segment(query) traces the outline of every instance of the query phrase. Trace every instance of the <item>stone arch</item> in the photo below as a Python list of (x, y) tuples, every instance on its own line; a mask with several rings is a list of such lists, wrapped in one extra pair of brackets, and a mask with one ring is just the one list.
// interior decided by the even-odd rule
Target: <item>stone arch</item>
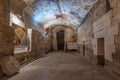
[[(54, 51), (58, 50), (57, 45), (58, 47), (57, 42), (57, 37), (56, 33), (60, 31), (61, 30), (65, 31), (64, 32), (65, 39), (64, 40), (64, 45), (66, 41), (68, 41), (72, 40), (72, 36), (76, 35), (75, 32), (76, 34), (76, 29), (70, 28), (72, 27), (59, 25), (57, 26), (51, 27), (51, 34), (52, 40), (51, 40), (52, 42), (52, 46)], [(65, 45), (64, 48), (65, 50)]]
[(60, 31), (61, 30), (63, 30), (65, 33), (63, 34), (66, 34), (65, 30), (65, 27), (59, 26), (57, 27), (52, 28), (52, 34), (53, 40), (52, 44), (53, 46), (53, 50), (58, 50), (57, 45), (58, 47), (57, 42), (57, 37), (56, 33)]
[(51, 25), (45, 29), (49, 29), (47, 28), (51, 29), (57, 26), (61, 26), (68, 27), (74, 30), (75, 30), (79, 27), (76, 27), (72, 25), (59, 24), (55, 24), (57, 25)]

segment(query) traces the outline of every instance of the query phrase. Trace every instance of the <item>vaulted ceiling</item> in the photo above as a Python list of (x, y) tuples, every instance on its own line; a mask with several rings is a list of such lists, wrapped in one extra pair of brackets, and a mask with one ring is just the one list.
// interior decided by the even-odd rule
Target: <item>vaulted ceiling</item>
[[(45, 27), (47, 28), (48, 27), (55, 24), (63, 24), (76, 26), (80, 25), (80, 24), (82, 20), (92, 7), (98, 0), (22, 0), (26, 2), (28, 6), (25, 9), (25, 11), (31, 15), (31, 18), (33, 22), (36, 26), (40, 26), (38, 25), (41, 24)], [(58, 17), (63, 17), (61, 18)]]

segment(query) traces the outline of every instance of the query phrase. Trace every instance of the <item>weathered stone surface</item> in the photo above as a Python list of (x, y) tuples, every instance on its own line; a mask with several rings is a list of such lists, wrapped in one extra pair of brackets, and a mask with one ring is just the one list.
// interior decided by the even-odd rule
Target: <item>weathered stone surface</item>
[[(93, 23), (94, 32), (95, 36), (94, 41), (95, 43), (94, 43), (97, 47), (97, 42), (96, 44), (98, 38), (105, 38), (105, 57), (106, 59), (111, 61), (112, 59), (112, 53), (115, 53), (115, 48), (114, 39), (114, 35), (118, 34), (118, 26), (117, 25), (115, 26), (111, 26), (111, 10), (110, 12), (106, 14), (97, 21)], [(98, 55), (95, 53), (99, 53), (97, 52), (97, 48), (98, 47), (94, 48), (94, 54)]]
[(75, 42), (76, 38), (75, 40), (76, 33), (75, 35), (76, 30), (68, 26), (64, 26), (60, 25), (57, 26), (51, 26), (53, 27), (48, 30), (50, 31), (47, 31), (48, 35), (47, 33), (48, 36), (47, 41), (48, 39), (47, 45), (48, 43), (50, 47), (51, 45), (51, 49), (52, 47), (54, 51), (58, 50), (57, 37), (57, 32), (59, 32), (61, 30), (65, 31), (64, 32), (64, 51), (66, 46), (65, 45), (66, 42)]
[[(104, 11), (107, 9), (105, 9), (107, 4), (105, 4), (105, 1), (107, 0), (102, 0), (97, 4), (95, 5), (89, 13), (86, 19), (85, 21), (84, 19), (84, 23), (82, 23), (78, 31), (78, 42), (81, 47), (80, 48), (80, 52), (83, 53), (83, 41), (85, 41), (85, 52), (86, 56), (88, 56), (94, 60), (98, 59), (93, 57), (98, 55), (98, 47), (97, 43), (99, 38), (104, 38), (104, 56), (107, 61), (104, 63), (110, 62), (112, 66), (111, 70), (118, 70), (119, 73), (119, 71), (120, 70), (116, 69), (116, 65), (115, 64), (119, 65), (120, 63), (120, 53), (119, 55), (120, 51), (120, 28), (119, 24), (120, 20), (120, 4), (119, 0), (109, 0), (110, 2), (111, 7), (113, 8), (108, 11)], [(108, 64), (107, 68), (109, 68), (110, 65)], [(94, 36), (92, 37), (88, 36), (91, 35), (90, 34)], [(92, 53), (90, 57), (90, 52)], [(102, 4), (103, 2), (103, 6)], [(92, 51), (94, 52), (91, 52)]]
[(0, 24), (0, 57), (8, 55), (13, 55), (14, 47), (14, 42), (13, 44), (14, 38), (14, 29), (7, 25), (5, 25), (1, 23)]
[(109, 0), (110, 4), (112, 8), (116, 6), (120, 1), (118, 0)]
[(97, 5), (96, 3), (92, 9), (93, 12), (91, 13), (95, 14), (91, 16), (93, 16), (93, 21), (97, 20), (98, 19), (106, 13), (106, 8), (107, 10), (106, 5), (106, 1), (108, 0), (99, 0), (97, 3)]
[(0, 0), (0, 22), (2, 22), (4, 24), (9, 25), (10, 23), (10, 0)]
[(44, 42), (44, 36), (43, 38), (42, 33), (36, 30), (32, 30), (32, 34), (31, 39), (32, 39), (31, 44), (31, 51), (37, 53), (35, 54), (39, 53), (37, 54), (43, 54), (44, 56), (45, 52), (45, 46), (46, 46)]
[(2, 64), (1, 62), (2, 70), (5, 74), (9, 76), (14, 75), (14, 74), (19, 72), (19, 64), (17, 60), (12, 56), (9, 56), (5, 57), (1, 58), (1, 60)]

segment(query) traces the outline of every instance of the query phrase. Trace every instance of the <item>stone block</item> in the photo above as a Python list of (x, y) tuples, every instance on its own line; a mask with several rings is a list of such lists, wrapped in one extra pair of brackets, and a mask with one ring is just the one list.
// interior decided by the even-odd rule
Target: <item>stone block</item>
[(17, 60), (12, 56), (8, 56), (1, 58), (1, 60), (2, 64), (1, 62), (2, 70), (7, 76), (11, 76), (19, 72), (19, 64)]
[(1, 23), (0, 24), (0, 57), (4, 56), (13, 55), (14, 47), (14, 42), (13, 44), (14, 38), (14, 29), (11, 27), (7, 25), (5, 25)]

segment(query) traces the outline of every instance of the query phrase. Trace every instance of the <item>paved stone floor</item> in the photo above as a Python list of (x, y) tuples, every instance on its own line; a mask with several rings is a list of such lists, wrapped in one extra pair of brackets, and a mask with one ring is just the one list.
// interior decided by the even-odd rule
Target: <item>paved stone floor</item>
[(117, 78), (111, 75), (104, 71), (100, 68), (94, 64), (83, 57), (79, 55), (73, 54), (66, 54), (62, 52), (54, 52), (49, 54), (43, 58), (41, 58), (29, 64), (22, 68), (21, 69), (19, 74), (9, 79), (10, 80), (118, 80)]

